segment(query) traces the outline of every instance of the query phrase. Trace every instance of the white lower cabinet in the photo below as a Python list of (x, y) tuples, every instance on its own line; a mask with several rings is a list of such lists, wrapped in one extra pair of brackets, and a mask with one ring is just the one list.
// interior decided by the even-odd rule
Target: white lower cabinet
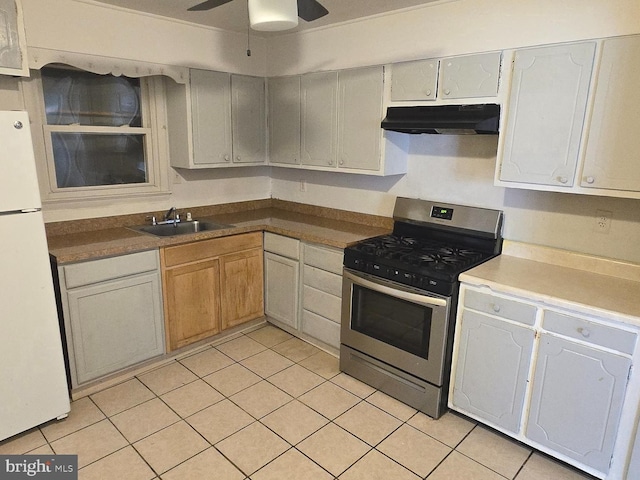
[(342, 265), (343, 253), (340, 249), (303, 242), (288, 237), (265, 232), (264, 242), (265, 256), (265, 312), (269, 321), (293, 334), (317, 344), (325, 349), (338, 351), (340, 340)]
[(305, 243), (303, 253), (304, 265), (303, 269), (302, 310), (302, 320), (301, 331), (328, 346), (338, 350), (340, 342), (341, 295), (343, 251), (335, 248)]
[(265, 305), (265, 313), (269, 318), (294, 329), (298, 328), (299, 324), (298, 317), (299, 293), (299, 273), (300, 269), (299, 258), (300, 242), (296, 239), (265, 232), (264, 239)]
[(164, 336), (158, 252), (154, 250), (116, 257), (60, 266), (58, 269), (72, 383), (73, 388), (164, 353)]
[[(630, 450), (628, 428), (623, 428), (622, 416), (626, 407), (626, 419), (638, 415), (638, 378), (630, 388), (631, 367), (636, 356), (637, 328), (627, 324), (619, 324), (597, 314), (584, 314), (556, 308), (547, 298), (544, 303), (534, 298), (516, 298), (505, 293), (462, 283), (454, 346), (454, 356), (449, 405), (454, 409), (600, 478), (620, 478), (621, 465), (626, 459)], [(610, 476), (612, 461), (619, 462)]]

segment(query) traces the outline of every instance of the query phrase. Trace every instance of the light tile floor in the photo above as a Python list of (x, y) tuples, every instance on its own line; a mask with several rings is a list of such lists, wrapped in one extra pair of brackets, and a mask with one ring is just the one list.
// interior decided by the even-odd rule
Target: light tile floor
[(73, 402), (68, 419), (50, 423), (0, 443), (0, 454), (79, 454), (79, 479), (172, 480), (209, 479), (224, 480), (283, 480), (287, 479), (402, 480), (422, 479), (437, 480), (583, 480), (591, 478), (450, 411), (437, 421), (338, 371), (338, 359), (272, 326), (268, 325), (184, 357), (118, 385)]

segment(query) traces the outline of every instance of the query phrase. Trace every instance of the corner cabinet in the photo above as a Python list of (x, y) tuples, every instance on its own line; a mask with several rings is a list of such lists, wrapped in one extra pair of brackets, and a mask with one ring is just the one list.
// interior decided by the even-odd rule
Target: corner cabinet
[(218, 238), (162, 248), (160, 252), (164, 293), (165, 324), (167, 349), (171, 351), (217, 334), (223, 330), (263, 316), (263, 281), (262, 234), (258, 232)]
[(154, 250), (115, 257), (58, 266), (58, 272), (72, 384), (74, 388), (91, 381), (160, 355), (164, 353), (164, 341), (162, 300), (159, 268), (158, 251)]
[(608, 476), (615, 449), (624, 449), (624, 442), (618, 440), (618, 430), (625, 401), (632, 402), (627, 390), (639, 332), (637, 328), (600, 317), (596, 312), (588, 315), (553, 307), (548, 301), (543, 302), (517, 297), (491, 289), (462, 284), (454, 344), (454, 357), (450, 397), (450, 407), (600, 478), (613, 478)]
[(300, 256), (300, 241), (296, 239), (271, 233), (265, 231), (264, 236), (265, 304), (265, 313), (269, 319), (275, 321), (281, 326), (297, 330), (299, 326), (299, 304)]
[(26, 43), (22, 12), (22, 8), (20, 0), (0, 0), (0, 43), (0, 74), (5, 75), (21, 76), (28, 77), (29, 73), (28, 64), (26, 56)]
[(211, 71), (190, 69), (190, 82), (186, 85), (177, 84), (170, 80), (166, 80), (167, 107), (170, 159), (171, 167), (193, 169), (266, 164), (266, 104), (264, 79), (260, 77), (251, 77)]
[[(270, 163), (275, 166), (382, 176), (406, 173), (409, 136), (392, 132), (385, 132), (379, 127), (383, 116), (384, 76), (384, 66), (371, 67), (338, 71), (311, 73), (300, 76), (300, 105), (299, 112), (295, 105), (296, 83), (295, 77), (269, 78), (269, 97)], [(299, 162), (296, 158), (297, 149), (295, 143), (298, 133), (295, 122), (298, 113), (300, 117), (300, 133)]]

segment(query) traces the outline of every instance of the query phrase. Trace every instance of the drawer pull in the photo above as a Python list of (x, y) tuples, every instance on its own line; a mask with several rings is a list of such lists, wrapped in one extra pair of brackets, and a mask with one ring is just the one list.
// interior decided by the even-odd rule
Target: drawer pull
[(589, 338), (591, 334), (591, 333), (588, 329), (581, 327), (580, 327), (576, 330), (585, 338)]
[(493, 304), (492, 307), (493, 311), (497, 313), (500, 312), (501, 308), (499, 304)]

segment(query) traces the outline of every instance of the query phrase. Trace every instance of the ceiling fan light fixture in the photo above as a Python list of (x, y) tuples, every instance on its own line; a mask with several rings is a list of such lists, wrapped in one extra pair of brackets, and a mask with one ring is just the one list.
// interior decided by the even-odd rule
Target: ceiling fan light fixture
[(252, 29), (258, 31), (281, 31), (295, 28), (298, 24), (298, 17), (297, 0), (248, 0), (248, 4), (250, 24)]

